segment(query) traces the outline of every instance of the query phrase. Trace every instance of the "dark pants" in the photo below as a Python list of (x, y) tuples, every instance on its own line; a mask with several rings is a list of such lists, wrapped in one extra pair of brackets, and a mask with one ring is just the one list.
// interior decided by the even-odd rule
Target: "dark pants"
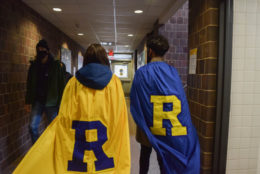
[[(139, 174), (147, 174), (149, 169), (149, 165), (150, 157), (152, 151), (152, 147), (149, 147), (142, 145), (141, 146), (140, 159), (139, 163), (140, 171), (139, 169)], [(164, 171), (163, 163), (161, 158), (157, 153), (157, 158), (161, 173), (162, 174), (167, 174)]]
[(30, 127), (30, 131), (32, 142), (35, 143), (39, 136), (38, 130), (41, 120), (43, 113), (45, 113), (47, 117), (49, 123), (56, 117), (58, 112), (58, 108), (56, 107), (47, 107), (42, 104), (38, 102), (36, 102), (32, 107), (31, 118)]

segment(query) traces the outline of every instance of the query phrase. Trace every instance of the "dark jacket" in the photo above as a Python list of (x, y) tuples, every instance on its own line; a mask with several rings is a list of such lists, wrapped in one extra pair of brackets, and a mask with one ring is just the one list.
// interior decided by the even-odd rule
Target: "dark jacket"
[(67, 84), (69, 80), (74, 76), (72, 75), (68, 72), (64, 72), (65, 80), (66, 85)]
[[(60, 65), (60, 61), (58, 60), (53, 60), (53, 58), (49, 55), (52, 60), (51, 61), (49, 65), (48, 71), (48, 75), (47, 94), (45, 106), (49, 107), (50, 106), (59, 106), (62, 96), (65, 85), (65, 80), (64, 75), (62, 69)], [(26, 99), (26, 104), (34, 104), (36, 100), (37, 86), (37, 72), (38, 64), (37, 60), (33, 60), (35, 61), (32, 61), (28, 72), (27, 84)]]

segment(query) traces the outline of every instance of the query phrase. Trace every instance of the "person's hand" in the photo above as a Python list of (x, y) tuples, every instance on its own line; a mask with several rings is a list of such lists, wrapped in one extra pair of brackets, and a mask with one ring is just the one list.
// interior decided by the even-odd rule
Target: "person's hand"
[(31, 106), (29, 105), (25, 105), (25, 110), (27, 113), (31, 112)]

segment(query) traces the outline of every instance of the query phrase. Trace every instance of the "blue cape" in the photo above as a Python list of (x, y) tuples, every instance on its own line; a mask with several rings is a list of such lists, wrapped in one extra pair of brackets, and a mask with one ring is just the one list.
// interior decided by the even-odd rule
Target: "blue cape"
[[(131, 99), (131, 104), (130, 109), (133, 117), (137, 125), (144, 131), (153, 147), (162, 158), (165, 169), (168, 174), (199, 174), (200, 170), (200, 148), (198, 138), (195, 127), (192, 124), (188, 105), (182, 83), (175, 68), (163, 62), (153, 62), (142, 67), (137, 71), (132, 85), (130, 97)], [(156, 135), (150, 131), (154, 124), (154, 114), (155, 110), (152, 96), (161, 96), (165, 97), (173, 96), (180, 102), (179, 105), (180, 113), (176, 116), (181, 125), (185, 127), (187, 133), (184, 135), (173, 136), (172, 129), (174, 127), (168, 119), (163, 119), (161, 127), (165, 128), (166, 135)], [(166, 102), (161, 105), (162, 113), (173, 112), (176, 107), (174, 102)]]

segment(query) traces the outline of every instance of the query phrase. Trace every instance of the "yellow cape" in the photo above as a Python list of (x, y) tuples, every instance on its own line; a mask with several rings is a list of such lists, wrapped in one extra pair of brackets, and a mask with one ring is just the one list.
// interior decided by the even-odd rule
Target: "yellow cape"
[[(13, 174), (72, 174), (89, 173), (120, 174), (130, 174), (130, 149), (127, 110), (123, 91), (120, 80), (114, 75), (106, 87), (102, 90), (95, 90), (84, 86), (74, 77), (70, 80), (65, 89), (62, 100), (58, 116), (56, 117), (29, 151), (15, 170)], [(75, 123), (82, 123), (81, 127), (76, 125), (79, 125)], [(85, 133), (80, 135), (80, 131)], [(96, 125), (103, 128), (97, 128)], [(79, 149), (83, 147), (83, 151)], [(81, 155), (83, 159), (81, 160)]]

